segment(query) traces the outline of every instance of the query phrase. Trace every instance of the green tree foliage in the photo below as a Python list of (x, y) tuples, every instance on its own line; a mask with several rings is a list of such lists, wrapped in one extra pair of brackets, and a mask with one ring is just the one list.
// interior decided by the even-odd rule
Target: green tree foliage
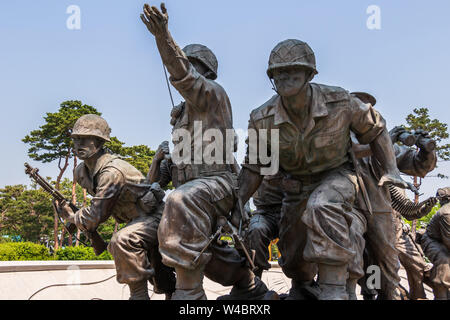
[(29, 242), (11, 242), (7, 243), (0, 243), (0, 261), (18, 261), (22, 260), (26, 261), (35, 260), (48, 260), (52, 259), (49, 250), (45, 246)]
[(442, 141), (449, 138), (448, 125), (439, 121), (438, 119), (430, 119), (429, 112), (428, 108), (415, 108), (412, 113), (408, 115), (406, 119), (407, 123), (407, 126), (403, 126), (408, 130), (416, 130), (421, 129), (429, 132), (430, 136), (436, 141), (437, 149), (436, 147), (438, 158), (444, 161), (450, 160), (450, 144), (444, 144)]
[(21, 261), (44, 260), (111, 260), (113, 259), (111, 255), (108, 251), (105, 251), (97, 257), (91, 247), (85, 247), (81, 245), (77, 247), (68, 247), (59, 249), (53, 254), (50, 253), (48, 248), (43, 245), (41, 245), (29, 242), (7, 242), (5, 243), (0, 243), (0, 261)]
[[(110, 218), (99, 226), (97, 230), (101, 237), (107, 242), (109, 242), (112, 237), (116, 227), (116, 221), (111, 216)], [(117, 229), (118, 231), (126, 225), (126, 223), (121, 223), (123, 224), (118, 224)]]
[(148, 146), (144, 145), (140, 145), (128, 147), (124, 146), (125, 143), (121, 141), (115, 137), (111, 137), (111, 142), (106, 143), (105, 146), (108, 149), (113, 153), (121, 156), (124, 160), (128, 162), (139, 170), (145, 177), (147, 174), (153, 158), (155, 154), (155, 151), (151, 150)]
[(53, 238), (53, 210), (50, 196), (40, 189), (28, 189), (23, 185), (15, 185), (13, 186), (7, 186), (0, 190), (0, 235), (8, 236), (10, 238), (17, 238), (23, 241), (29, 241), (42, 243), (47, 239)]
[[(67, 199), (72, 199), (72, 188), (73, 184), (72, 180), (68, 179), (69, 178), (64, 178), (61, 182), (60, 187), (60, 191), (64, 196)], [(83, 206), (84, 199), (83, 188), (78, 184), (77, 183), (75, 189), (76, 199), (76, 203), (74, 203), (78, 208), (82, 208)], [(91, 198), (89, 195), (86, 200), (87, 201), (86, 206), (90, 205)]]
[(113, 259), (111, 255), (108, 251), (104, 251), (103, 253), (98, 256), (96, 256), (94, 252), (92, 247), (86, 247), (82, 245), (76, 247), (68, 247), (61, 249), (57, 250), (55, 254), (55, 259), (58, 260), (111, 260)]
[(28, 154), (31, 159), (42, 162), (52, 162), (58, 159), (61, 170), (61, 163), (64, 159), (72, 157), (72, 150), (73, 144), (70, 136), (73, 126), (78, 118), (86, 114), (93, 114), (102, 115), (94, 107), (80, 103), (81, 101), (74, 100), (62, 102), (58, 111), (53, 113), (46, 113), (44, 119), (45, 123), (36, 130), (31, 131), (22, 141), (29, 145)]

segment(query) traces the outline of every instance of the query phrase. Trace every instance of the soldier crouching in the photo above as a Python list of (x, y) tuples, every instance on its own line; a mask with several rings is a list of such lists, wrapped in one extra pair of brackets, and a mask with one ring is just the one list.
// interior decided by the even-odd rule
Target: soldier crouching
[[(349, 299), (346, 289), (348, 270), (357, 277), (363, 274), (361, 257), (355, 259), (360, 246), (364, 243), (362, 232), (365, 228), (359, 213), (353, 207), (360, 188), (355, 171), (348, 154), (350, 143), (350, 131), (354, 132), (360, 144), (369, 144), (378, 161), (382, 164), (385, 173), (379, 182), (380, 186), (392, 184), (402, 187), (414, 188), (402, 180), (396, 166), (394, 152), (385, 125), (381, 115), (352, 96), (344, 89), (310, 82), (317, 73), (314, 54), (308, 44), (295, 39), (288, 39), (278, 44), (271, 52), (267, 74), (274, 82), (274, 87), (278, 94), (250, 113), (249, 129), (258, 136), (267, 133), (264, 143), (265, 150), (279, 150), (279, 160), (275, 159), (273, 165), (279, 164), (280, 170), (287, 176), (282, 181), (283, 196), (278, 247), (281, 253), (280, 265), (287, 276), (293, 280), (289, 298), (301, 299), (314, 280), (317, 267), (320, 291), (318, 299)], [(261, 184), (263, 174), (262, 167), (270, 165), (262, 162), (255, 143), (249, 143), (246, 160), (239, 175), (239, 198), (244, 204)], [(235, 211), (232, 216), (240, 216)]]
[(421, 237), (419, 241), (427, 258), (433, 263), (433, 267), (430, 272), (429, 280), (436, 300), (450, 300), (450, 187), (438, 189), (437, 194), (440, 200), (441, 207), (436, 214), (434, 214), (427, 227), (425, 232)]
[(75, 180), (93, 196), (90, 206), (79, 210), (74, 213), (67, 204), (58, 204), (59, 210), (65, 219), (73, 223), (82, 231), (89, 233), (94, 231), (111, 216), (119, 223), (128, 223), (125, 227), (114, 234), (108, 246), (108, 251), (112, 254), (116, 266), (118, 282), (128, 284), (130, 291), (130, 299), (149, 300), (147, 281), (151, 282), (154, 286), (154, 291), (158, 293), (165, 293), (168, 298), (175, 290), (175, 276), (173, 270), (163, 265), (158, 250), (157, 231), (164, 205), (163, 201), (164, 193), (158, 184), (148, 185), (142, 184), (146, 178), (137, 169), (127, 162), (107, 152), (102, 145), (109, 140), (110, 128), (104, 119), (96, 115), (90, 114), (79, 118), (74, 126), (72, 134), (75, 154), (84, 161), (75, 168)]

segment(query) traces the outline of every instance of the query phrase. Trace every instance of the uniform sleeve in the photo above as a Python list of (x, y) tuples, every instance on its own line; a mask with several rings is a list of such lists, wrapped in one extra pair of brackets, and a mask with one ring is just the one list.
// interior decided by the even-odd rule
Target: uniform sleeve
[(437, 159), (435, 151), (429, 153), (422, 151), (423, 150), (418, 151), (412, 148), (405, 146), (401, 146), (397, 144), (394, 144), (394, 148), (397, 162), (397, 166), (401, 172), (413, 176), (418, 176), (424, 178), (428, 172), (432, 171), (435, 168)]
[(221, 86), (199, 74), (190, 63), (188, 71), (184, 78), (177, 80), (171, 78), (171, 82), (175, 88), (179, 91), (183, 98), (193, 106), (203, 112), (208, 111), (208, 108), (220, 105), (222, 99), (228, 99), (224, 90)]
[(110, 167), (101, 172), (99, 178), (95, 196), (92, 198), (90, 207), (85, 208), (78, 210), (75, 214), (74, 221), (77, 227), (82, 231), (95, 231), (99, 225), (101, 223), (107, 220), (111, 215), (111, 210), (124, 184), (124, 179), (121, 173), (117, 170)]
[(351, 129), (356, 135), (356, 137), (361, 144), (370, 144), (385, 129), (386, 125), (385, 121), (379, 112), (373, 108), (363, 103), (358, 99), (354, 97), (350, 96), (350, 103), (352, 112), (352, 116)]

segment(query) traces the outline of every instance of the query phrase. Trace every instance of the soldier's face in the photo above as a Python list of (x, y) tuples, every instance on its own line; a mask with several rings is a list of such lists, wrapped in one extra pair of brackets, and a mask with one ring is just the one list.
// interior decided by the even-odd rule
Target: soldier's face
[(82, 160), (85, 160), (90, 158), (98, 152), (102, 145), (102, 144), (98, 138), (89, 136), (75, 136), (74, 138), (73, 136), (74, 148), (74, 152), (76, 156)]
[(273, 75), (273, 79), (277, 90), (280, 95), (284, 97), (294, 96), (300, 93), (300, 91), (304, 88), (305, 84), (308, 80), (309, 76), (309, 71), (305, 69), (289, 68), (291, 69), (278, 69), (274, 70)]

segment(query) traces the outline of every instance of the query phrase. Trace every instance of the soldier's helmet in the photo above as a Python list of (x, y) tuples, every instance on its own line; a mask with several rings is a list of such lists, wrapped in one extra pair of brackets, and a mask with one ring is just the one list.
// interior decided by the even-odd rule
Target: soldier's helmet
[(213, 73), (212, 80), (214, 80), (217, 78), (218, 62), (216, 57), (212, 51), (207, 47), (203, 45), (199, 44), (190, 44), (182, 49), (188, 58), (195, 59), (202, 63)]
[(110, 140), (110, 134), (111, 130), (106, 120), (99, 116), (94, 114), (88, 114), (81, 116), (75, 123), (70, 137), (79, 136), (94, 136), (102, 139), (109, 142)]
[(364, 103), (369, 103), (373, 106), (375, 106), (376, 102), (377, 102), (375, 97), (368, 93), (364, 92), (352, 92), (351, 94), (359, 99)]
[(302, 41), (295, 39), (289, 39), (281, 42), (277, 44), (271, 52), (269, 59), (269, 65), (267, 70), (267, 74), (271, 79), (273, 76), (273, 71), (276, 69), (290, 67), (295, 66), (305, 68), (312, 71), (314, 75), (318, 73), (316, 67), (316, 63), (315, 56), (313, 51), (308, 44)]
[(446, 188), (441, 188), (437, 190), (436, 196), (445, 198), (450, 199), (450, 187), (444, 187)]

